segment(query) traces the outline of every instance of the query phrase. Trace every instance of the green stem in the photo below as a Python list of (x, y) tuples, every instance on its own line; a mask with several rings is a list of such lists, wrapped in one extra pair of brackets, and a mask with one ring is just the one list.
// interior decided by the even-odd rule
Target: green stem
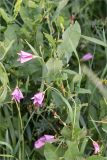
[(73, 137), (74, 132), (76, 117), (75, 119), (76, 115), (76, 104), (73, 98), (71, 98), (74, 104), (74, 111), (73, 118), (73, 122), (72, 135), (72, 139)]
[(22, 132), (18, 134), (20, 135), (21, 134), (20, 138), (21, 136), (20, 140), (22, 143), (21, 157), (21, 159), (19, 160), (23, 160), (24, 158), (24, 142), (23, 129), (23, 124), (21, 116), (20, 107), (16, 101), (16, 106), (18, 111), (20, 124), (20, 132)]

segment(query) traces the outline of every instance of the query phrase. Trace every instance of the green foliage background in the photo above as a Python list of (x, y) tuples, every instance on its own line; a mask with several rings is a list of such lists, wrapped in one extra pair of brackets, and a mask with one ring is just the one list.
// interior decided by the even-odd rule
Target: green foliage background
[[(107, 0), (58, 0), (5, 0), (1, 0), (0, 3), (0, 65), (0, 160), (107, 160), (107, 88), (106, 83), (102, 84), (102, 78), (104, 81), (107, 77), (107, 13)], [(52, 144), (47, 144), (39, 150), (34, 148), (34, 143), (38, 138), (45, 134), (51, 134), (56, 136), (56, 142)], [(40, 56), (41, 59), (37, 58), (23, 64), (21, 64), (17, 61), (18, 57), (17, 53), (18, 53), (22, 50)], [(46, 91), (43, 107), (35, 109), (30, 98), (39, 91)], [(25, 97), (19, 105), (11, 100), (11, 94), (17, 84), (22, 91)], [(81, 62), (81, 59), (84, 54), (90, 52), (95, 56), (90, 62)], [(100, 147), (100, 152), (98, 155), (94, 155), (94, 147), (93, 149), (91, 138), (99, 143)], [(72, 15), (76, 17), (73, 24)]]

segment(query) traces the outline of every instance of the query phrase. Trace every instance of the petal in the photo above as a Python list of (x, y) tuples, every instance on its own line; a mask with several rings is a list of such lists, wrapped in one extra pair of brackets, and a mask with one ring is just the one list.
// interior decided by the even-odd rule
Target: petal
[(36, 148), (40, 148), (44, 146), (46, 141), (45, 137), (43, 136), (41, 137), (36, 141), (35, 140), (34, 147)]
[(38, 149), (44, 146), (45, 142), (43, 142), (39, 140), (38, 140), (34, 143), (34, 147)]
[(21, 51), (20, 53), (16, 53), (20, 56), (18, 60), (19, 61), (22, 63), (24, 63), (34, 58), (35, 58), (32, 54), (27, 52)]
[(15, 88), (15, 89), (12, 93), (11, 95), (18, 95), (18, 91), (19, 92), (17, 88)]
[(43, 92), (38, 92), (40, 93), (35, 94), (35, 97), (39, 99), (40, 99), (44, 96)]
[(20, 60), (21, 63), (24, 63), (31, 60), (32, 59), (32, 55), (31, 57), (27, 57), (25, 58), (21, 57)]
[(94, 151), (95, 149), (94, 153), (96, 154), (100, 152), (100, 148), (98, 143), (94, 141), (93, 140)]
[(27, 57), (28, 56), (34, 56), (32, 54), (24, 51), (21, 51), (20, 55)]
[(42, 92), (38, 92), (40, 93), (35, 94), (34, 97), (30, 98), (35, 100), (33, 101), (34, 105), (40, 106), (40, 104), (41, 106), (44, 98), (44, 93)]
[(24, 98), (24, 97), (21, 91), (17, 86), (14, 91), (13, 91), (11, 95), (12, 95), (12, 100), (15, 100), (19, 102), (21, 101), (19, 100)]
[(53, 142), (55, 139), (53, 135), (44, 135), (44, 136), (46, 140), (46, 142)]
[(42, 103), (42, 102), (44, 98), (44, 95), (41, 91), (39, 94), (38, 92), (35, 96), (35, 99), (39, 102), (37, 103)]
[(93, 58), (93, 55), (90, 53), (86, 53), (88, 54), (85, 54), (82, 58), (83, 61), (87, 61)]
[(19, 90), (19, 94), (21, 99), (25, 97), (23, 95), (21, 91), (21, 90)]

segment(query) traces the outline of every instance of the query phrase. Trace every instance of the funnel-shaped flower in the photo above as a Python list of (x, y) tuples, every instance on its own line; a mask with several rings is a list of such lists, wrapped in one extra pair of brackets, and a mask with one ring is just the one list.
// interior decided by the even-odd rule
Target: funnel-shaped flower
[(94, 154), (96, 154), (100, 152), (100, 148), (98, 143), (94, 141), (93, 142), (94, 150)]
[(90, 53), (88, 53), (84, 55), (81, 60), (84, 61), (88, 61), (93, 58), (93, 55)]
[(30, 98), (34, 100), (33, 103), (34, 105), (38, 106), (38, 107), (42, 105), (44, 98), (44, 93), (42, 92), (40, 92), (36, 94), (35, 93), (34, 97)]
[(17, 54), (20, 56), (18, 60), (19, 61), (22, 63), (24, 63), (31, 60), (32, 59), (36, 57), (30, 53), (24, 52), (25, 51), (21, 51), (21, 52)]
[(14, 91), (13, 91), (11, 95), (12, 95), (12, 100), (17, 100), (15, 101), (20, 102), (20, 100), (24, 98), (22, 93), (20, 89), (17, 87), (16, 87)]
[(45, 135), (43, 136), (36, 141), (35, 140), (34, 147), (38, 149), (44, 146), (46, 142), (50, 143), (54, 142), (55, 139), (53, 135)]

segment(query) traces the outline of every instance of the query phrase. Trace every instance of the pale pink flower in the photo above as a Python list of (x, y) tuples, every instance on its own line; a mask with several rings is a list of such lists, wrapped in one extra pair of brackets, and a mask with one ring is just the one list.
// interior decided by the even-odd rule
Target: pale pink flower
[(38, 106), (38, 107), (42, 105), (44, 98), (44, 93), (42, 92), (40, 92), (36, 94), (35, 93), (34, 97), (30, 98), (34, 100), (33, 103), (34, 105)]
[(45, 135), (43, 136), (36, 141), (35, 140), (34, 147), (38, 149), (44, 146), (45, 144), (45, 143), (49, 142), (47, 143), (51, 143), (55, 141), (55, 137), (52, 135)]
[(21, 52), (17, 54), (20, 56), (18, 60), (19, 61), (22, 63), (24, 63), (31, 60), (32, 59), (36, 57), (37, 56), (32, 55), (32, 54), (27, 52), (21, 51)]
[(11, 95), (12, 95), (12, 100), (17, 100), (15, 101), (20, 102), (20, 100), (24, 98), (22, 93), (20, 89), (17, 87), (16, 87), (14, 91), (13, 91)]
[(96, 154), (100, 152), (100, 147), (98, 143), (94, 141), (93, 142), (94, 150), (94, 154)]
[(88, 61), (93, 58), (93, 55), (90, 53), (88, 53), (84, 55), (81, 60), (84, 61)]

